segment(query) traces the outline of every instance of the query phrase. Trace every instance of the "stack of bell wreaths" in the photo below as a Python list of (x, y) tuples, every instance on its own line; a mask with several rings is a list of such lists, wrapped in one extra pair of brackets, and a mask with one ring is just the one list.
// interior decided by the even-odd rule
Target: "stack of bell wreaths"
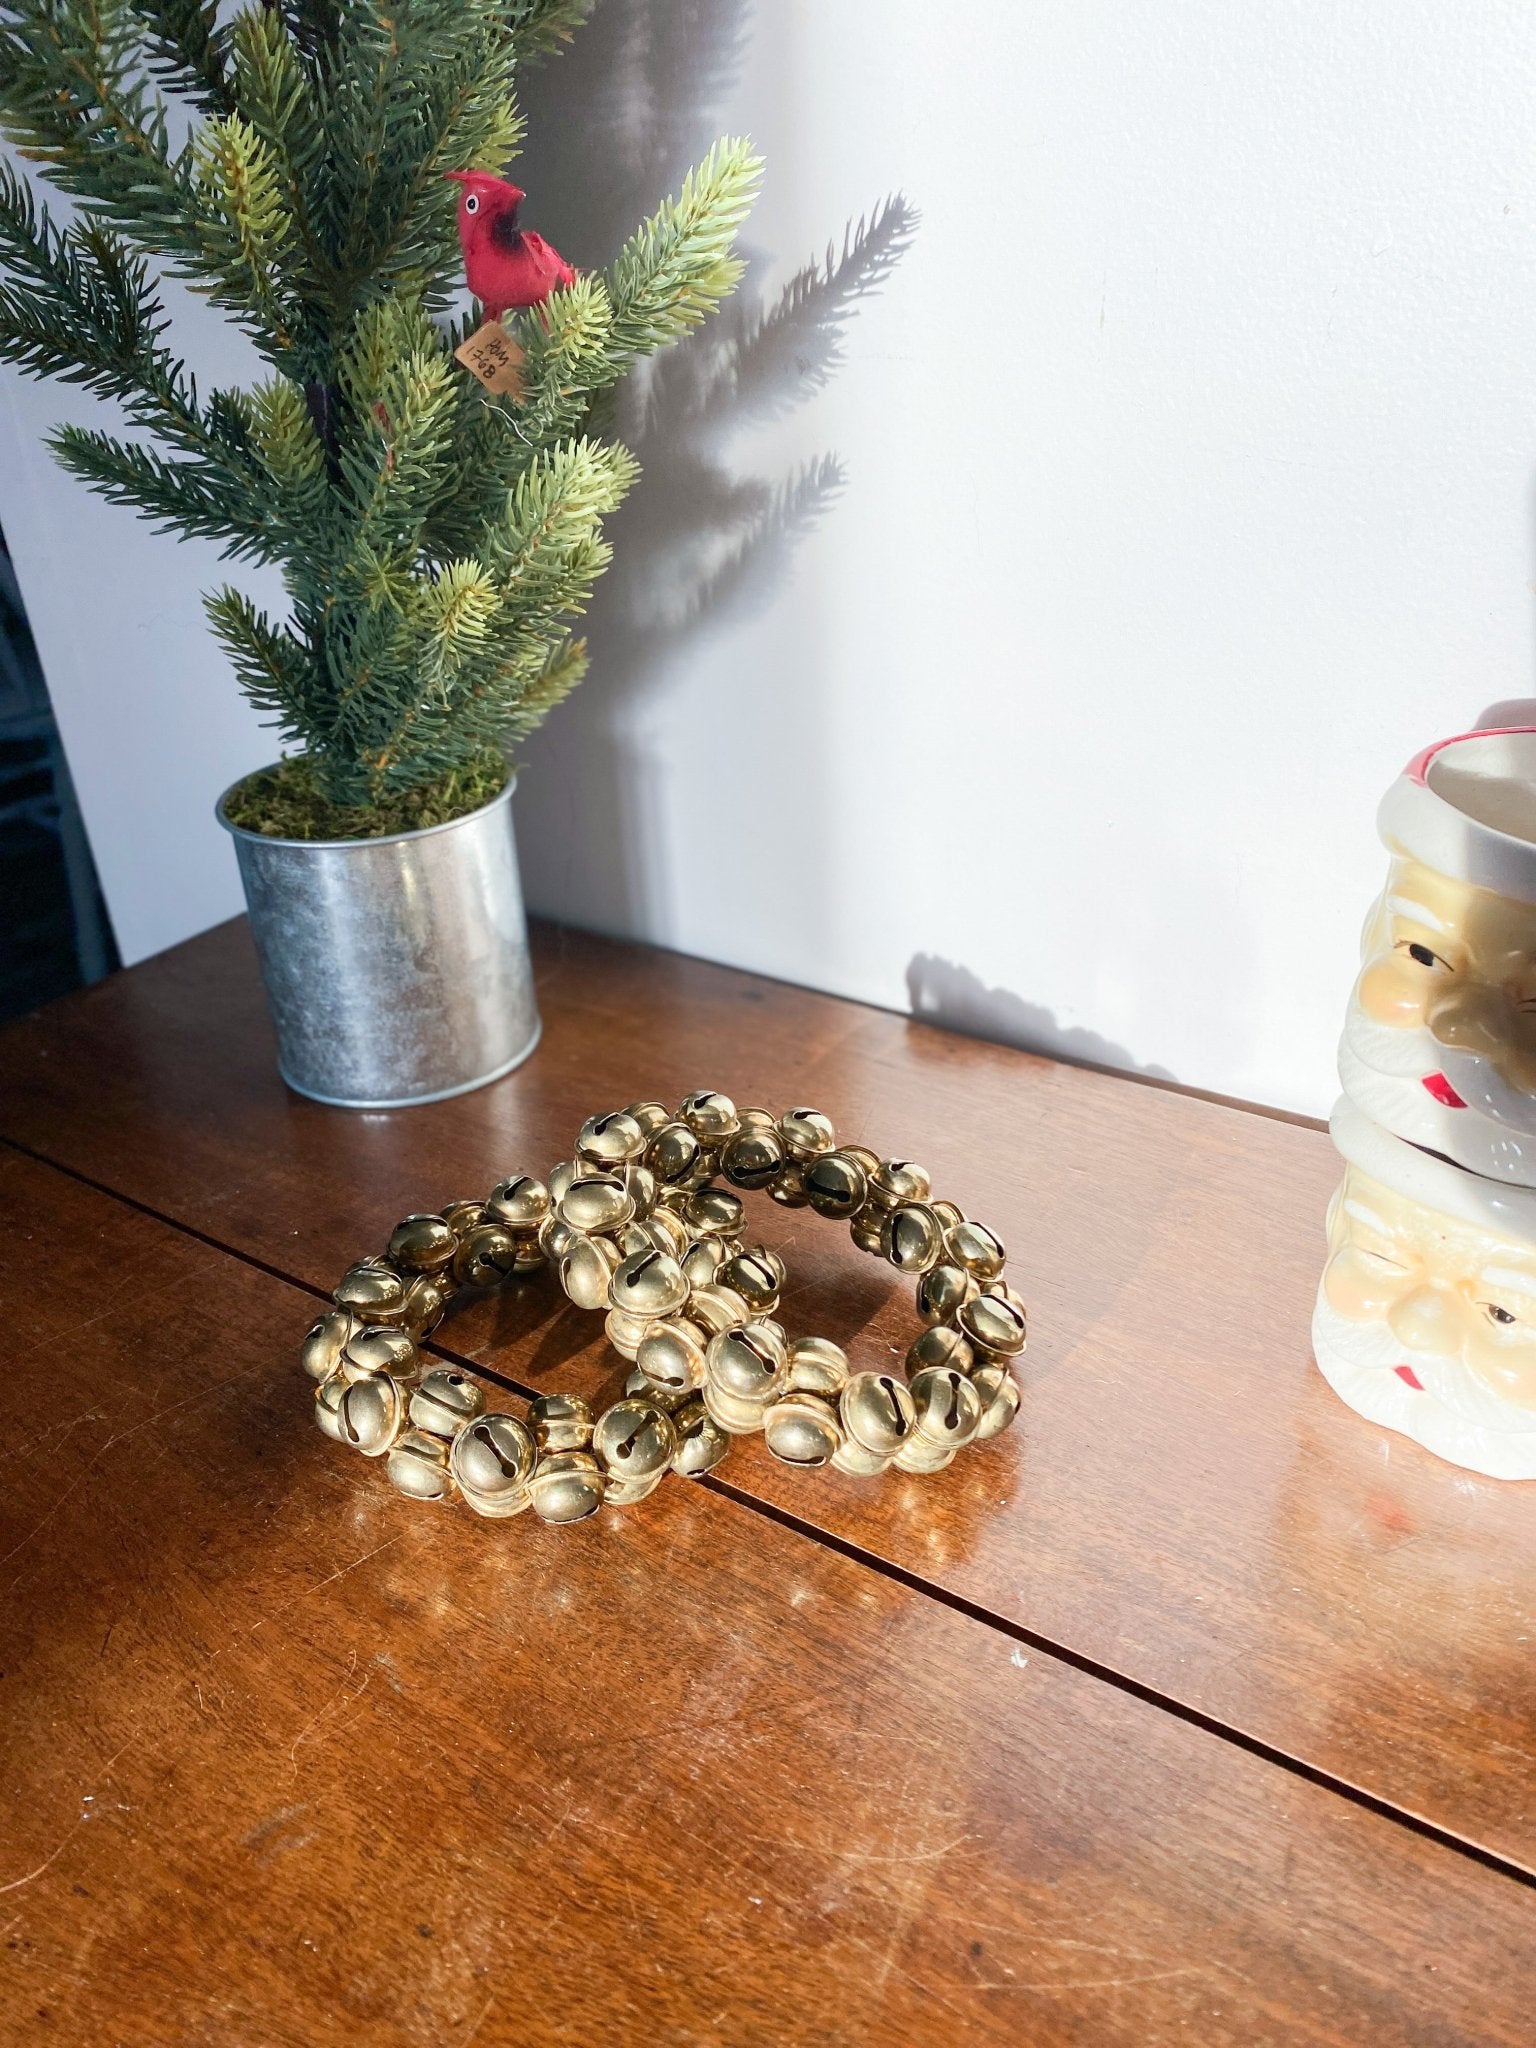
[(1410, 763), (1383, 800), (1377, 823), (1391, 858), (1386, 886), (1367, 919), (1339, 1060), (1343, 1091), (1330, 1126), (1347, 1171), (1328, 1212), (1329, 1256), (1316, 1301), (1312, 1342), (1319, 1367), (1342, 1399), (1377, 1424), (1402, 1432), (1452, 1462), (1500, 1479), (1536, 1478), (1536, 728), (1467, 733), (1427, 749)]
[[(572, 1157), (541, 1182), (521, 1173), (499, 1183), (484, 1200), (457, 1200), (399, 1223), (382, 1254), (351, 1266), (303, 1343), (302, 1365), (317, 1382), (316, 1415), (326, 1434), (384, 1463), (399, 1490), (419, 1499), (461, 1499), (479, 1514), (498, 1519), (531, 1508), (559, 1523), (646, 1498), (670, 1471), (697, 1476), (719, 1464), (734, 1438), (762, 1431), (769, 1452), (785, 1463), (871, 1477), (888, 1469), (930, 1474), (1009, 1425), (1020, 1402), (1011, 1366), (1027, 1342), (1025, 1305), (1004, 1280), (1005, 1251), (993, 1232), (931, 1194), (928, 1174), (916, 1164), (837, 1144), (830, 1121), (816, 1109), (740, 1110), (718, 1091), (698, 1091), (674, 1110), (651, 1101), (587, 1120)], [(454, 1297), (550, 1268), (577, 1307), (604, 1314), (607, 1340), (632, 1368), (621, 1396), (597, 1414), (582, 1395), (555, 1392), (532, 1400), (525, 1417), (487, 1409), (485, 1388), (465, 1371), (431, 1364), (422, 1349)], [(840, 1347), (820, 1336), (790, 1338), (775, 1316), (786, 1271), (776, 1253), (742, 1239), (745, 1191), (847, 1223), (855, 1245), (913, 1278), (922, 1331), (907, 1354), (906, 1372), (854, 1370)]]

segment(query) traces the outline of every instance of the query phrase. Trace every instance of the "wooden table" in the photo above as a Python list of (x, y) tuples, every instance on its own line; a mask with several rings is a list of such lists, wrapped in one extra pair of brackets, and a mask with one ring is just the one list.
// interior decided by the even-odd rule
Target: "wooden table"
[[(368, 2043), (876, 2048), (979, 2043), (1522, 2043), (1536, 2040), (1536, 1767), (1530, 1675), (1536, 1635), (1536, 1487), (1485, 1483), (1369, 1427), (1338, 1404), (1309, 1363), (1307, 1325), (1335, 1160), (1315, 1128), (1043, 1061), (686, 958), (546, 929), (536, 937), (546, 1038), (531, 1065), (481, 1094), (397, 1115), (328, 1112), (282, 1089), (244, 927), (233, 924), (44, 1011), (0, 1036), (0, 1256), (13, 1426), (0, 1509), (0, 2033), (5, 2041), (278, 2048)], [(747, 1445), (716, 1475), (565, 1530), (413, 1506), (314, 1429), (294, 1347), (338, 1271), (403, 1215), (562, 1156), (588, 1111), (707, 1084), (772, 1106), (814, 1100), (851, 1136), (925, 1160), (940, 1188), (1000, 1229), (1033, 1318), (1018, 1427), (934, 1480), (796, 1474)], [(793, 1253), (785, 1317), (881, 1360), (911, 1339), (909, 1299), (828, 1223), (763, 1206), (761, 1234)], [(536, 1285), (451, 1317), (436, 1347), (527, 1390), (615, 1383), (594, 1324)]]

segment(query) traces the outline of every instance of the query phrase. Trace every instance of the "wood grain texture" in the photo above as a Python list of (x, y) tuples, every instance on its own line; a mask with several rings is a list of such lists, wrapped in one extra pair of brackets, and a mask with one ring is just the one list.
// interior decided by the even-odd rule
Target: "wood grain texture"
[[(1526, 1867), (1536, 1867), (1536, 1769), (1531, 1676), (1536, 1630), (1536, 1488), (1480, 1480), (1364, 1423), (1338, 1403), (1309, 1363), (1307, 1328), (1335, 1159), (1321, 1133), (947, 1035), (888, 1015), (663, 953), (548, 931), (538, 935), (545, 1041), (530, 1066), (486, 1092), (428, 1109), (365, 1117), (304, 1104), (279, 1084), (243, 927), (233, 925), (55, 1008), (0, 1040), (0, 1131), (319, 1288), (404, 1213), (562, 1155), (590, 1110), (706, 1084), (776, 1107), (816, 1101), (848, 1136), (926, 1160), (939, 1189), (1002, 1231), (1033, 1314), (1024, 1411), (1015, 1431), (936, 1478), (861, 1482), (785, 1472), (752, 1445), (724, 1468), (730, 1481), (1018, 1626)], [(834, 1225), (760, 1203), (753, 1221), (792, 1257), (787, 1323), (849, 1340), (866, 1363), (903, 1351), (914, 1330), (908, 1297)], [(533, 1385), (595, 1385), (611, 1368), (588, 1323), (537, 1290), (471, 1310), (443, 1327), (442, 1340)]]
[(0, 2039), (212, 2048), (330, 2048), (350, 2043), (685, 2048), (950, 2048), (955, 2042), (1420, 2045), (1525, 2043), (1535, 1985), (1527, 1887), (1104, 1685), (699, 1487), (669, 1487), (636, 1516), (610, 1510), (572, 1530), (403, 1503), (374, 1468), (327, 1443), (307, 1420), (308, 1385), (278, 1358), (308, 1309), (287, 1285), (35, 1163), (0, 1153), (0, 1279), (18, 1431), (0, 1504)]

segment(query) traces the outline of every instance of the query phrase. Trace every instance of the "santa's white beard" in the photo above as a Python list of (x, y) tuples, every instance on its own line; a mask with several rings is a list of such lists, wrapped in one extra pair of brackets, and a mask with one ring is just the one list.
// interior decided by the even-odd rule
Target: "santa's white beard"
[[(1431, 1095), (1418, 1076), (1391, 1075), (1358, 1056), (1354, 1031), (1347, 1030), (1339, 1049), (1339, 1079), (1347, 1097), (1366, 1116), (1396, 1136), (1441, 1154), (1472, 1172), (1513, 1186), (1536, 1187), (1536, 1135), (1529, 1135), (1467, 1107), (1451, 1108)], [(1389, 1037), (1420, 1038), (1428, 1034), (1387, 1032)]]
[[(1445, 1459), (1496, 1478), (1536, 1478), (1536, 1411), (1499, 1397), (1455, 1355), (1407, 1350), (1382, 1320), (1361, 1321), (1338, 1313), (1319, 1286), (1312, 1331), (1314, 1353), (1323, 1376), (1347, 1404), (1376, 1424), (1402, 1432)], [(1396, 1367), (1409, 1366), (1420, 1383), (1416, 1388), (1399, 1376)]]
[(1536, 1137), (1536, 1097), (1509, 1082), (1486, 1055), (1442, 1044), (1426, 1026), (1404, 1028), (1385, 1025), (1369, 1017), (1355, 995), (1349, 1004), (1345, 1040), (1357, 1059), (1378, 1074), (1421, 1084), (1424, 1077), (1442, 1073), (1469, 1108), (1516, 1132)]

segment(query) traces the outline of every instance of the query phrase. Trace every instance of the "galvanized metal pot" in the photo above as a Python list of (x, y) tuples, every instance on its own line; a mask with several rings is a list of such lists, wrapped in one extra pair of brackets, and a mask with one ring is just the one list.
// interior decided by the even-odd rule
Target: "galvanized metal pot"
[(231, 824), (221, 797), (217, 815), (235, 842), (252, 928), (276, 1030), (280, 1073), (295, 1091), (330, 1105), (387, 1109), (437, 1100), (481, 1086), (515, 1067), (533, 1051), (540, 1035), (511, 813), (511, 781), (488, 805), (450, 823), (376, 839), (319, 842), (270, 838)]

